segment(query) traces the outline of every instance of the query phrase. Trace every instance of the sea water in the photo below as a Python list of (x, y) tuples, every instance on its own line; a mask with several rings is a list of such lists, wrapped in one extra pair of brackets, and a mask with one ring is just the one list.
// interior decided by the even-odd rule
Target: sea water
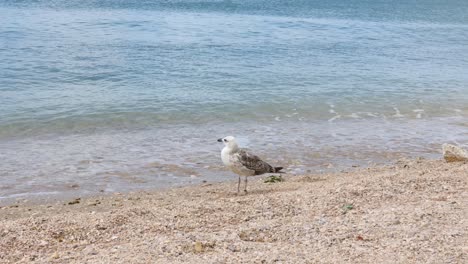
[(169, 187), (205, 181), (235, 180), (235, 175), (225, 170), (221, 164), (218, 138), (228, 135), (236, 136), (241, 146), (249, 148), (273, 165), (286, 167), (290, 174), (327, 171), (390, 162), (400, 158), (440, 158), (440, 145), (446, 142), (468, 146), (468, 2), (463, 0), (327, 1), (290, 1), (234, 0), (230, 1), (146, 0), (25, 0), (21, 1), (3, 0), (0, 4), (0, 202), (22, 197), (59, 197)]

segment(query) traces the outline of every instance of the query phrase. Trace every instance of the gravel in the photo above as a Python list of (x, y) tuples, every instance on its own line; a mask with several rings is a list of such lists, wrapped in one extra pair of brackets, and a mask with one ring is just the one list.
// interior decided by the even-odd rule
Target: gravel
[(443, 161), (405, 160), (390, 166), (370, 168), (359, 168), (340, 173), (284, 177), (284, 182), (264, 183), (265, 177), (249, 181), (249, 194), (236, 196), (236, 182), (209, 184), (192, 187), (177, 188), (166, 191), (143, 192), (77, 199), (46, 204), (18, 203), (0, 207), (0, 263), (468, 263), (468, 163), (447, 163)]

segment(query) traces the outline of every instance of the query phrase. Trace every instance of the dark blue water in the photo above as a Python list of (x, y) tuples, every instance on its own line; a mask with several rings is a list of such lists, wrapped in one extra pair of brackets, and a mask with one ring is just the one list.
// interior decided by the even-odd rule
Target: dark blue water
[[(468, 1), (138, 1), (134, 0), (102, 1), (5, 0), (0, 3), (0, 170), (0, 197), (13, 197), (32, 194), (94, 193), (100, 189), (111, 191), (135, 189), (220, 179), (230, 174), (221, 170), (215, 139), (229, 134), (239, 137), (241, 142), (269, 159), (287, 165), (290, 172), (319, 171), (333, 164), (336, 168), (415, 156), (437, 157), (441, 142), (468, 144)], [(75, 190), (68, 186), (81, 186)]]

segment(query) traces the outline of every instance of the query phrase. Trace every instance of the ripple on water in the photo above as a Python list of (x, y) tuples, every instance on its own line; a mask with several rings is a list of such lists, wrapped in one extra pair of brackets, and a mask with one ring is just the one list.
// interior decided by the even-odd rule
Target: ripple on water
[[(97, 193), (101, 190), (126, 191), (149, 188), (161, 188), (207, 181), (235, 180), (235, 175), (225, 170), (218, 155), (222, 147), (215, 140), (221, 136), (234, 135), (238, 137), (239, 144), (251, 150), (271, 163), (286, 167), (287, 173), (298, 174), (310, 171), (315, 172), (334, 171), (355, 166), (369, 166), (369, 164), (383, 163), (405, 157), (439, 157), (441, 144), (447, 142), (468, 145), (466, 118), (454, 118), (449, 122), (445, 119), (417, 120), (370, 120), (360, 119), (338, 120), (334, 123), (324, 122), (277, 122), (261, 123), (253, 122), (231, 123), (213, 123), (205, 125), (174, 125), (130, 131), (113, 131), (56, 136), (47, 136), (0, 141), (0, 158), (4, 161), (0, 165), (2, 187), (0, 193), (1, 197), (12, 197), (16, 195), (49, 192), (60, 194), (76, 194)], [(69, 188), (76, 184), (79, 188)]]

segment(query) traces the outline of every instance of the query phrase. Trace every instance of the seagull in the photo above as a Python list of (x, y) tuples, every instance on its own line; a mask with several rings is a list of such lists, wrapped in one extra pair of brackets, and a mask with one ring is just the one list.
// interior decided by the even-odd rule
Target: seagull
[(239, 175), (238, 186), (237, 194), (240, 190), (241, 176), (245, 176), (245, 181), (244, 192), (247, 193), (247, 177), (249, 176), (260, 175), (266, 173), (282, 173), (281, 171), (284, 167), (274, 167), (267, 163), (263, 161), (257, 156), (246, 151), (246, 150), (239, 148), (235, 139), (233, 136), (228, 136), (217, 140), (224, 143), (224, 147), (221, 152), (221, 157), (222, 161), (230, 170)]

